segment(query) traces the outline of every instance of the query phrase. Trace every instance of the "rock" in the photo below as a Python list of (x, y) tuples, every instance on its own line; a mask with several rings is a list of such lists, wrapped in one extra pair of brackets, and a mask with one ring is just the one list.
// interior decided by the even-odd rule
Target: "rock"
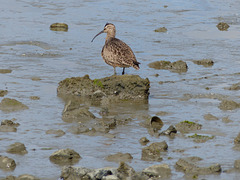
[(0, 154), (0, 168), (6, 170), (14, 170), (16, 168), (16, 164), (14, 160), (10, 158), (9, 158), (6, 156), (1, 156)]
[(0, 90), (0, 97), (5, 97), (3, 96), (7, 95), (8, 91), (6, 90)]
[(13, 118), (12, 120), (7, 120), (7, 119), (2, 121), (1, 124), (1, 126), (6, 126), (4, 125), (8, 126), (17, 127), (21, 124), (13, 122), (17, 119), (15, 119)]
[(220, 22), (219, 24), (218, 22), (217, 28), (221, 31), (227, 31), (230, 26), (226, 23), (224, 22)]
[(195, 139), (194, 140), (194, 142), (198, 143), (202, 143), (206, 142), (206, 141), (214, 138), (216, 136), (210, 136), (200, 135), (195, 133), (194, 135), (190, 136), (187, 137)]
[[(104, 98), (108, 98), (112, 101), (123, 100), (147, 100), (149, 95), (149, 91), (150, 83), (148, 79), (143, 79), (136, 75), (124, 75), (119, 76), (115, 75), (108, 77), (97, 79), (91, 80), (87, 74), (83, 77), (76, 77), (68, 78), (60, 82), (57, 90), (59, 96), (73, 95), (76, 96), (87, 97), (95, 101), (98, 101)], [(99, 97), (93, 94), (100, 91), (105, 95)]]
[(239, 145), (240, 145), (240, 132), (234, 140), (234, 144)]
[(209, 59), (204, 59), (200, 60), (195, 60), (192, 62), (198, 65), (203, 65), (205, 67), (209, 67), (214, 65), (214, 64), (213, 60)]
[(10, 145), (8, 149), (7, 150), (8, 153), (17, 154), (23, 155), (27, 153), (28, 153), (24, 144), (17, 142), (15, 143)]
[(81, 157), (78, 153), (73, 150), (69, 149), (63, 149), (59, 150), (55, 152), (49, 157), (50, 161), (56, 164), (63, 165), (71, 165), (77, 163), (81, 158)]
[(53, 31), (68, 31), (68, 25), (64, 23), (53, 23), (55, 24), (51, 24), (50, 29)]
[(202, 175), (207, 174), (220, 173), (222, 171), (221, 168), (220, 164), (215, 164), (208, 167), (201, 167), (197, 166), (197, 163), (202, 160), (201, 158), (197, 157), (189, 157), (187, 158), (181, 158), (176, 162), (176, 166), (175, 166), (177, 170), (180, 170), (187, 174), (193, 174)]
[(225, 89), (237, 91), (238, 90), (240, 90), (240, 82), (235, 84), (234, 84), (228, 88), (225, 88)]
[(240, 158), (239, 160), (235, 160), (234, 164), (234, 168), (239, 171), (240, 171)]
[(165, 69), (180, 73), (181, 72), (187, 72), (188, 67), (186, 63), (187, 62), (184, 62), (180, 60), (172, 63), (169, 61), (158, 61), (150, 63), (147, 65), (151, 68), (158, 69)]
[(159, 130), (163, 127), (163, 123), (161, 119), (159, 117), (155, 116), (153, 116), (150, 120), (150, 127), (153, 128), (154, 131), (158, 131)]
[(40, 180), (40, 179), (32, 175), (26, 174), (22, 174), (24, 175), (20, 175), (16, 180)]
[(218, 120), (220, 118), (216, 118), (218, 117), (211, 115), (213, 114), (207, 113), (209, 114), (205, 114), (204, 117), (205, 120)]
[(139, 141), (141, 145), (145, 145), (149, 142), (150, 142), (146, 137), (142, 137)]
[(223, 100), (218, 107), (220, 108), (218, 109), (225, 110), (233, 110), (239, 108), (240, 108), (240, 104), (235, 102), (236, 101), (228, 100)]
[(145, 161), (162, 161), (162, 158), (160, 156), (160, 152), (162, 152), (167, 151), (168, 147), (167, 143), (164, 140), (163, 142), (159, 142), (153, 143), (150, 145), (142, 149), (142, 155), (141, 159)]
[(128, 178), (134, 176), (136, 172), (135, 171), (132, 167), (127, 164), (123, 162), (120, 162), (119, 167), (117, 169), (118, 177), (121, 179), (126, 179), (128, 176)]
[(166, 130), (160, 133), (159, 135), (168, 135), (172, 137), (174, 137), (177, 132), (177, 129), (172, 125), (170, 126), (168, 126), (170, 127)]
[(145, 174), (151, 178), (153, 177), (161, 179), (169, 179), (171, 176), (171, 171), (170, 167), (166, 164), (161, 164), (159, 165), (154, 165), (150, 167), (146, 168), (141, 172), (144, 174)]
[(71, 110), (67, 110), (63, 113), (62, 118), (63, 121), (71, 123), (74, 122), (82, 122), (82, 123), (86, 121), (88, 121), (95, 118), (94, 114), (89, 111), (88, 108), (82, 107), (84, 108), (79, 108)]
[(228, 118), (230, 117), (223, 117), (222, 120), (222, 122), (227, 123), (234, 122), (230, 119)]
[(57, 130), (49, 129), (51, 130), (47, 130), (46, 133), (47, 134), (55, 134), (56, 136), (54, 137), (60, 137), (66, 134), (65, 133), (63, 130)]
[(0, 104), (0, 110), (5, 111), (16, 111), (28, 109), (28, 107), (20, 102), (14, 99), (6, 98), (2, 99), (2, 100)]
[(156, 32), (167, 32), (167, 28), (163, 27), (161, 27), (154, 30)]
[(69, 166), (69, 167), (66, 166), (62, 168), (61, 175), (61, 179), (66, 180), (91, 180), (91, 177), (87, 174), (89, 173), (93, 171), (93, 170), (87, 168), (81, 167), (73, 167)]
[(10, 69), (0, 69), (0, 73), (2, 74), (11, 73), (13, 71)]
[(130, 155), (132, 154), (126, 153), (122, 153), (118, 152), (118, 153), (112, 155), (108, 155), (105, 159), (108, 161), (115, 162), (132, 162), (130, 161), (134, 158)]
[(0, 128), (0, 132), (17, 132), (17, 128), (12, 126), (5, 125), (1, 125)]
[(158, 116), (165, 116), (171, 114), (171, 113), (163, 111), (160, 111), (155, 114)]
[(176, 129), (181, 132), (184, 133), (186, 133), (190, 131), (200, 130), (202, 127), (202, 125), (194, 122), (188, 121), (183, 121), (177, 124), (176, 125)]
[(33, 100), (39, 100), (41, 98), (38, 96), (30, 96), (30, 99)]

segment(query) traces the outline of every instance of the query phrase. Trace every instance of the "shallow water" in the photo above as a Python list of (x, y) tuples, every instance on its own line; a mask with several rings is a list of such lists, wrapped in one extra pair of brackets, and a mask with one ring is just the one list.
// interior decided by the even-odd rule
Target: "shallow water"
[[(239, 152), (233, 150), (233, 140), (239, 132), (239, 109), (228, 111), (223, 111), (218, 108), (220, 101), (215, 98), (193, 98), (189, 100), (184, 100), (184, 94), (200, 95), (209, 94), (223, 95), (227, 98), (240, 102), (240, 92), (226, 90), (225, 88), (240, 81), (240, 68), (239, 53), (240, 27), (239, 2), (223, 0), (217, 1), (182, 1), (178, 0), (168, 1), (118, 1), (87, 1), (61, 0), (57, 1), (23, 0), (8, 0), (0, 5), (0, 29), (1, 39), (0, 43), (1, 69), (11, 69), (13, 73), (5, 74), (0, 74), (0, 89), (9, 91), (5, 97), (14, 98), (29, 106), (28, 110), (8, 113), (0, 111), (1, 120), (16, 118), (19, 125), (17, 133), (0, 133), (0, 154), (13, 158), (17, 163), (16, 169), (12, 172), (7, 172), (0, 170), (0, 178), (9, 175), (31, 174), (43, 179), (58, 179), (62, 168), (49, 162), (49, 156), (58, 149), (71, 148), (80, 153), (83, 158), (74, 166), (82, 166), (92, 168), (98, 168), (106, 166), (118, 167), (118, 164), (103, 160), (107, 155), (119, 152), (132, 154), (134, 160), (129, 164), (137, 171), (160, 162), (149, 162), (141, 161), (141, 146), (137, 141), (145, 135), (152, 142), (166, 141), (169, 147), (168, 153), (164, 154), (162, 163), (170, 164), (174, 179), (182, 178), (184, 173), (175, 171), (173, 166), (180, 157), (198, 156), (204, 159), (202, 163), (208, 165), (215, 163), (221, 163), (223, 170), (233, 167), (234, 160), (239, 159)], [(62, 121), (61, 114), (65, 104), (57, 95), (56, 91), (58, 82), (68, 77), (82, 76), (89, 73), (91, 79), (109, 76), (113, 74), (113, 68), (104, 63), (100, 54), (104, 41), (105, 35), (98, 36), (93, 43), (90, 42), (96, 33), (100, 32), (107, 21), (115, 24), (117, 28), (117, 37), (129, 44), (141, 64), (139, 72), (131, 68), (126, 70), (126, 74), (137, 74), (144, 78), (149, 77), (151, 84), (149, 104), (140, 106), (132, 104), (124, 104), (120, 107), (112, 107), (112, 112), (129, 117), (135, 120), (110, 132), (117, 137), (115, 139), (99, 136), (74, 135), (67, 131), (69, 124)], [(160, 111), (166, 111), (170, 114), (161, 117), (164, 123), (163, 129), (182, 121), (187, 120), (197, 122), (203, 125), (202, 133), (217, 136), (205, 143), (198, 144), (186, 138), (177, 137), (173, 140), (166, 137), (155, 138), (149, 135), (147, 129), (139, 125), (145, 120), (143, 115), (154, 115)], [(181, 60), (187, 62), (189, 68), (187, 72), (179, 74), (165, 70), (155, 70), (148, 67), (149, 62), (164, 60), (174, 61)], [(23, 142), (27, 148), (28, 154), (21, 156), (6, 153), (7, 147), (15, 142)], [(69, 25), (69, 32), (56, 32), (49, 29), (50, 24), (61, 21)], [(199, 60), (204, 58), (210, 58), (215, 62), (213, 67), (205, 67), (194, 64), (192, 60)], [(67, 133), (63, 136), (57, 138), (44, 132), (50, 129), (62, 129)], [(230, 174), (222, 173), (218, 176), (208, 176), (204, 178), (231, 179), (237, 178), (239, 174)], [(222, 32), (217, 29), (216, 25), (222, 21), (227, 22), (230, 26), (229, 30)], [(220, 119), (216, 121), (207, 121), (202, 117), (209, 112)], [(165, 33), (157, 33), (153, 30), (164, 26), (169, 30)], [(222, 122), (222, 118), (227, 116), (233, 121), (227, 124)], [(97, 115), (101, 107), (92, 107), (91, 111)], [(39, 96), (41, 100), (31, 100), (29, 96)], [(174, 152), (177, 148), (185, 152)], [(120, 74), (120, 68), (116, 70)], [(158, 84), (161, 80), (164, 84)], [(158, 78), (154, 74), (159, 74)]]

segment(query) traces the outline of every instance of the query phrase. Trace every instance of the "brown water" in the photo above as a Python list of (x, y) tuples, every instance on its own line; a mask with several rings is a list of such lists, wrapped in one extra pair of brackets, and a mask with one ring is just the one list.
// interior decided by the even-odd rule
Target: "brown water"
[[(29, 106), (28, 110), (10, 113), (0, 112), (1, 120), (16, 118), (19, 125), (17, 133), (0, 133), (0, 154), (13, 158), (17, 163), (16, 169), (12, 172), (0, 171), (0, 177), (28, 173), (44, 179), (58, 179), (62, 168), (49, 162), (49, 156), (57, 149), (70, 148), (80, 153), (83, 158), (76, 166), (82, 166), (90, 168), (98, 168), (106, 166), (117, 166), (119, 165), (103, 160), (107, 155), (119, 152), (126, 153), (131, 153), (134, 159), (130, 164), (137, 171), (160, 162), (149, 162), (141, 161), (141, 146), (138, 141), (141, 137), (146, 136), (151, 142), (166, 141), (169, 146), (168, 152), (163, 155), (163, 163), (170, 164), (174, 179), (183, 178), (183, 173), (175, 171), (174, 165), (180, 157), (197, 156), (203, 158), (203, 165), (209, 165), (213, 163), (220, 163), (224, 171), (232, 167), (235, 159), (240, 159), (239, 152), (233, 150), (233, 140), (239, 132), (239, 109), (228, 111), (223, 111), (218, 108), (220, 100), (215, 97), (222, 97), (240, 102), (240, 92), (223, 89), (240, 82), (240, 53), (239, 49), (240, 31), (240, 17), (239, 13), (240, 5), (238, 1), (219, 0), (215, 2), (206, 0), (197, 2), (193, 1), (130, 1), (86, 1), (62, 0), (56, 1), (48, 0), (44, 1), (36, 0), (9, 0), (1, 3), (0, 10), (0, 56), (1, 69), (11, 69), (13, 73), (5, 74), (0, 74), (0, 89), (10, 91), (5, 97), (14, 98)], [(149, 104), (140, 106), (129, 104), (111, 108), (118, 114), (127, 117), (133, 117), (133, 121), (112, 131), (116, 138), (111, 138), (99, 136), (91, 137), (84, 135), (74, 135), (67, 131), (69, 124), (62, 121), (61, 114), (65, 103), (57, 97), (56, 90), (58, 82), (68, 77), (82, 76), (88, 73), (92, 79), (113, 75), (113, 68), (105, 64), (100, 55), (101, 49), (104, 43), (105, 35), (101, 35), (92, 43), (90, 42), (96, 33), (100, 32), (107, 21), (113, 23), (117, 26), (117, 37), (129, 44), (141, 64), (139, 72), (131, 68), (126, 70), (126, 74), (137, 74), (144, 78), (148, 77), (151, 82)], [(203, 125), (202, 134), (215, 135), (215, 138), (204, 143), (198, 144), (186, 138), (152, 137), (145, 128), (140, 125), (145, 119), (143, 115), (154, 115), (160, 111), (166, 111), (170, 114), (161, 118), (165, 124), (163, 129), (182, 121), (187, 120), (197, 122)], [(165, 70), (155, 70), (148, 67), (149, 62), (164, 60), (174, 61), (181, 60), (187, 62), (189, 68), (187, 72), (179, 74)], [(27, 148), (28, 154), (21, 156), (6, 153), (7, 147), (15, 142), (23, 142)], [(50, 24), (61, 21), (69, 25), (69, 32), (56, 32), (49, 29)], [(210, 57), (215, 63), (212, 67), (205, 67), (194, 64), (192, 60), (198, 60)], [(204, 176), (208, 179), (238, 179), (239, 174), (230, 174), (222, 173), (218, 176)], [(63, 136), (58, 138), (44, 133), (50, 129), (61, 129), (67, 133)], [(221, 21), (226, 22), (230, 25), (229, 30), (223, 32), (218, 30), (216, 26)], [(207, 121), (202, 117), (209, 112), (220, 119), (216, 121)], [(165, 33), (157, 33), (153, 30), (164, 26), (169, 30)], [(89, 109), (97, 116), (101, 108), (96, 106)], [(196, 97), (188, 100), (184, 100), (184, 94), (191, 94)], [(228, 116), (232, 122), (225, 124), (221, 119)], [(31, 100), (29, 96), (39, 96), (41, 100)], [(184, 153), (175, 152), (176, 149), (184, 149)], [(122, 70), (116, 69), (119, 74)], [(158, 84), (161, 80), (164, 84)], [(154, 74), (159, 74), (158, 78)]]

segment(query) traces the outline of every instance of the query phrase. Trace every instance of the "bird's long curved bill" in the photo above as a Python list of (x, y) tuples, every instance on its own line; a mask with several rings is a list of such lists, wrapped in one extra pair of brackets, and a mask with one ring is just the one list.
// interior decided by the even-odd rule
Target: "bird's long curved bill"
[(93, 41), (96, 37), (102, 33), (104, 33), (104, 31), (99, 32), (96, 36), (95, 34), (95, 36), (92, 40), (91, 42), (93, 42)]

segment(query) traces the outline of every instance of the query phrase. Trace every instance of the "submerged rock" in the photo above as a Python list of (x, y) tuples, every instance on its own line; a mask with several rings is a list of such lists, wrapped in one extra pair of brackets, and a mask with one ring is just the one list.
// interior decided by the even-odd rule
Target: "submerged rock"
[(222, 170), (220, 164), (215, 164), (208, 167), (200, 167), (196, 164), (203, 159), (199, 158), (200, 157), (189, 157), (187, 158), (181, 158), (176, 162), (176, 166), (175, 166), (177, 170), (180, 170), (187, 174), (203, 175), (206, 174), (220, 173)]
[(240, 132), (234, 140), (234, 144), (239, 145), (240, 145)]
[(234, 84), (228, 88), (225, 88), (225, 89), (237, 91), (238, 90), (240, 90), (240, 82), (235, 84)]
[(0, 69), (0, 73), (4, 74), (9, 73), (13, 72), (12, 71), (11, 69)]
[(207, 114), (205, 114), (204, 117), (205, 120), (218, 120), (219, 118), (209, 113)]
[(202, 127), (202, 125), (194, 122), (188, 121), (183, 121), (177, 124), (176, 125), (176, 129), (181, 132), (184, 133), (191, 131), (200, 130)]
[(160, 164), (158, 165), (154, 165), (150, 167), (146, 168), (142, 171), (142, 173), (147, 175), (149, 178), (153, 178), (156, 177), (154, 178), (164, 179), (168, 179), (170, 178), (172, 174), (171, 175), (171, 170), (169, 166), (166, 164)]
[(12, 175), (5, 177), (7, 178), (3, 180), (40, 180), (40, 179), (34, 176), (28, 174), (24, 174), (17, 177), (13, 176), (10, 176)]
[(171, 71), (180, 73), (181, 72), (187, 72), (188, 67), (186, 63), (187, 62), (184, 62), (180, 60), (172, 63), (169, 61), (158, 61), (150, 63), (147, 65), (151, 68), (158, 69), (164, 69), (171, 70)]
[(218, 107), (222, 110), (233, 110), (239, 108), (240, 108), (240, 104), (235, 102), (236, 101), (228, 100), (223, 100)]
[(23, 155), (27, 153), (28, 153), (24, 144), (22, 143), (17, 142), (15, 143), (10, 145), (8, 149), (7, 150), (8, 153), (17, 154)]
[(160, 133), (159, 135), (168, 135), (172, 137), (174, 137), (176, 135), (177, 131), (177, 129), (172, 125), (170, 126), (168, 126), (170, 127), (166, 130)]
[(130, 155), (132, 154), (126, 153), (122, 153), (118, 152), (118, 153), (112, 155), (108, 155), (105, 159), (108, 161), (115, 162), (132, 162), (130, 161), (134, 158)]
[(153, 143), (150, 145), (142, 149), (142, 155), (141, 159), (145, 161), (162, 161), (162, 160), (161, 156), (160, 158), (161, 152), (167, 151), (168, 147), (167, 143), (164, 140), (163, 142), (159, 142)]
[(56, 164), (63, 165), (71, 165), (77, 163), (81, 158), (81, 157), (78, 153), (73, 150), (69, 149), (61, 149), (63, 150), (59, 150), (55, 152), (49, 157), (50, 161)]
[(226, 23), (224, 22), (220, 22), (219, 24), (218, 22), (217, 28), (221, 31), (227, 31), (230, 26)]
[(142, 137), (139, 141), (141, 145), (145, 145), (150, 142), (146, 137)]
[(16, 111), (28, 109), (28, 107), (20, 102), (14, 99), (6, 98), (5, 98), (1, 101), (0, 106), (0, 110), (5, 111)]
[(55, 134), (55, 137), (60, 137), (66, 134), (65, 133), (63, 130), (59, 130), (49, 129), (51, 130), (47, 130), (46, 133), (47, 134)]
[(53, 31), (68, 31), (68, 25), (64, 23), (53, 23), (52, 25), (51, 23), (50, 29)]
[(1, 127), (2, 126), (6, 125), (7, 126), (17, 127), (21, 124), (13, 122), (17, 119), (14, 118), (10, 120), (6, 120), (8, 119), (2, 121), (1, 123)]
[(87, 74), (83, 77), (76, 77), (68, 78), (60, 82), (57, 90), (59, 96), (74, 95), (74, 96), (89, 97), (90, 99), (98, 101), (104, 98), (108, 98), (111, 100), (147, 100), (149, 95), (149, 91), (150, 83), (148, 79), (143, 79), (136, 75), (125, 75), (119, 76), (115, 75), (108, 77), (97, 79), (91, 80)]
[(200, 135), (195, 133), (194, 135), (190, 136), (187, 137), (194, 139), (194, 142), (201, 143), (207, 142), (206, 141), (214, 138), (216, 136), (212, 136)]
[(7, 95), (8, 91), (6, 90), (0, 90), (0, 97), (5, 97), (3, 96)]
[(214, 64), (213, 60), (209, 59), (204, 59), (200, 60), (195, 60), (192, 62), (198, 65), (203, 65), (205, 67), (209, 67), (214, 65)]
[(10, 170), (11, 171), (15, 169), (16, 168), (16, 164), (14, 160), (10, 158), (9, 158), (6, 156), (1, 156), (0, 154), (0, 168), (4, 170)]
[(167, 28), (165, 27), (161, 27), (154, 30), (156, 32), (167, 32)]

